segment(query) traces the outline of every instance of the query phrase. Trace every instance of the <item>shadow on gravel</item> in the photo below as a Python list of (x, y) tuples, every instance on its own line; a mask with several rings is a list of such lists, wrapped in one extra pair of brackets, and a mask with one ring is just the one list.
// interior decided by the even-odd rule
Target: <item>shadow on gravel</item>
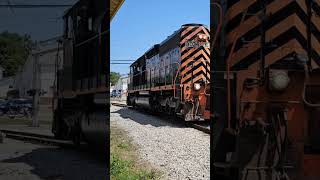
[(38, 148), (29, 153), (27, 153), (21, 156), (0, 161), (0, 162), (5, 163), (24, 163), (32, 167), (29, 173), (36, 175), (42, 179), (49, 180), (60, 180), (83, 179), (98, 180), (106, 178), (107, 170), (107, 164), (105, 161), (103, 162), (102, 158), (87, 152), (80, 151), (76, 151), (71, 149), (53, 148)]
[(132, 108), (122, 108), (118, 110), (110, 113), (117, 113), (124, 119), (129, 119), (134, 121), (142, 125), (150, 125), (155, 127), (159, 127), (163, 126), (177, 128), (187, 128), (184, 121), (180, 119), (171, 117), (167, 116), (169, 115), (159, 114), (153, 114), (147, 111), (131, 109)]

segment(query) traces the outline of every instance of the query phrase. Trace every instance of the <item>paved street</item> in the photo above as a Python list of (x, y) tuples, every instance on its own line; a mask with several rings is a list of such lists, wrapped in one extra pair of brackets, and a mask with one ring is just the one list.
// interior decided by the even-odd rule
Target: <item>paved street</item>
[(70, 149), (62, 149), (58, 147), (34, 144), (29, 143), (6, 138), (4, 143), (0, 145), (0, 179), (3, 180), (74, 180), (98, 180), (105, 179), (107, 170), (105, 162), (102, 162), (101, 158), (95, 156), (85, 151), (77, 151)]

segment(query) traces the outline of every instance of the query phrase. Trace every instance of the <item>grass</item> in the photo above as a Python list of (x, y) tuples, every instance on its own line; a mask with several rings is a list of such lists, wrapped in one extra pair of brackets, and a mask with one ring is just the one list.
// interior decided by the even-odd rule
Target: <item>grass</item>
[(110, 148), (111, 152), (110, 173), (112, 180), (147, 180), (160, 179), (161, 173), (155, 169), (147, 165), (147, 163), (139, 161), (137, 153), (137, 147), (132, 143), (130, 139), (124, 131), (114, 126), (111, 126)]
[[(0, 125), (31, 125), (32, 123), (32, 119), (30, 118), (14, 118), (12, 119), (8, 117), (4, 116), (0, 116)], [(48, 121), (39, 121), (39, 124), (45, 124), (49, 125), (52, 123)]]

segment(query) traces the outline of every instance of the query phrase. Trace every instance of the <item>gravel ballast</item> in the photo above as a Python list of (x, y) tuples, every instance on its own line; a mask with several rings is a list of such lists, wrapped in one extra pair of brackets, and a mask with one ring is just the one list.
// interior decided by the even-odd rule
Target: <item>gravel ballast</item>
[(111, 106), (111, 115), (110, 119), (112, 124), (126, 131), (133, 141), (133, 143), (138, 146), (140, 159), (148, 162), (160, 170), (164, 173), (163, 179), (190, 179), (195, 180), (210, 179), (210, 139), (209, 135), (195, 129), (177, 125), (177, 123), (172, 123), (168, 120), (166, 121), (154, 116), (142, 113), (131, 109), (115, 106)]

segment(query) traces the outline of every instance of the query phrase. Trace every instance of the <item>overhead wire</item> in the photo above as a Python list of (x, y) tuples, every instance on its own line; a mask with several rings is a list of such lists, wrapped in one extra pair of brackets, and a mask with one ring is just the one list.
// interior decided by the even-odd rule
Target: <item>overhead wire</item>
[(11, 4), (9, 0), (8, 3), (9, 4), (0, 4), (0, 8), (11, 8), (9, 9), (18, 8), (55, 8), (70, 7), (74, 5), (69, 4)]

